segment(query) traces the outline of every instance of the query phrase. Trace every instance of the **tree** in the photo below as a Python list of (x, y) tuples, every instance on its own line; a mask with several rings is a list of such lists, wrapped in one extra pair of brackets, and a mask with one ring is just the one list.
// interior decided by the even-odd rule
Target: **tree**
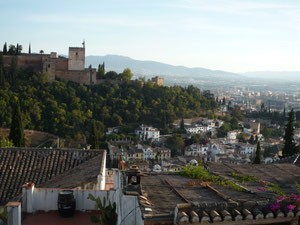
[(180, 123), (180, 132), (182, 133), (186, 133), (186, 132), (184, 124), (184, 120), (183, 117)]
[(16, 49), (15, 45), (10, 45), (8, 51), (8, 55), (15, 55), (16, 53)]
[(226, 105), (226, 100), (224, 96), (223, 99), (222, 105)]
[(175, 136), (171, 136), (173, 137), (169, 137), (166, 142), (167, 146), (171, 149), (171, 155), (174, 156), (181, 155), (183, 147), (184, 147), (184, 141), (181, 137)]
[(124, 82), (129, 82), (133, 76), (133, 75), (130, 69), (128, 68), (124, 69), (124, 70), (121, 75), (121, 80), (126, 81)]
[(224, 122), (222, 126), (219, 128), (218, 127), (217, 136), (218, 138), (225, 137), (227, 135), (227, 131), (228, 133), (231, 129), (230, 125), (228, 123)]
[(7, 44), (6, 41), (3, 47), (3, 55), (7, 55), (8, 51), (7, 48)]
[(231, 129), (238, 129), (239, 127), (239, 123), (237, 118), (236, 117), (232, 117), (232, 119), (230, 121)]
[(91, 128), (88, 140), (88, 144), (90, 144), (92, 149), (98, 149), (99, 147), (99, 133), (97, 129), (95, 120), (93, 120), (91, 127)]
[(0, 86), (1, 86), (3, 85), (5, 81), (4, 72), (4, 66), (3, 55), (4, 54), (0, 53)]
[(261, 105), (261, 111), (265, 111), (265, 104), (263, 102)]
[(10, 139), (13, 143), (15, 147), (25, 147), (25, 139), (24, 130), (21, 112), (20, 109), (19, 101), (17, 99), (15, 102), (15, 106), (13, 111), (11, 127), (10, 128), (9, 141)]
[(257, 147), (254, 160), (253, 163), (254, 164), (262, 164), (263, 162), (262, 156), (262, 152), (260, 144), (260, 143), (258, 140)]
[(117, 73), (114, 71), (110, 71), (106, 73), (105, 76), (106, 79), (110, 79), (114, 80), (118, 78), (118, 73)]
[(288, 117), (288, 123), (287, 121), (284, 137), (284, 146), (282, 152), (284, 157), (291, 156), (297, 153), (297, 147), (294, 141), (294, 129), (295, 129), (294, 125), (295, 119), (294, 111), (293, 109), (289, 112)]
[(251, 135), (249, 142), (251, 144), (255, 144), (255, 140), (253, 135)]
[(31, 54), (31, 44), (29, 44), (29, 47), (28, 54)]
[(17, 60), (15, 56), (14, 55), (11, 59), (11, 64), (9, 70), (9, 81), (12, 85), (13, 82), (15, 82), (17, 75)]
[(96, 75), (97, 79), (104, 79), (105, 77), (105, 65), (103, 61), (103, 64), (99, 64), (97, 74)]

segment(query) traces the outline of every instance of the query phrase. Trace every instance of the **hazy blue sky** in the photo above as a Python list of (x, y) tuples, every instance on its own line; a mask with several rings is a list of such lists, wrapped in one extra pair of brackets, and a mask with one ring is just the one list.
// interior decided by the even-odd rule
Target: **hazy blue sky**
[(37, 52), (42, 49), (46, 52), (55, 51), (61, 54), (67, 54), (68, 46), (80, 46), (84, 38), (86, 42), (86, 55), (95, 55), (116, 54), (128, 56), (137, 59), (159, 61), (176, 65), (183, 65), (193, 67), (203, 67), (238, 72), (265, 70), (300, 70), (300, 0), (294, 0), (105, 0), (53, 0), (49, 1), (35, 0), (0, 0), (0, 45), (5, 42), (22, 44), (26, 52), (30, 41), (32, 45), (32, 50)]

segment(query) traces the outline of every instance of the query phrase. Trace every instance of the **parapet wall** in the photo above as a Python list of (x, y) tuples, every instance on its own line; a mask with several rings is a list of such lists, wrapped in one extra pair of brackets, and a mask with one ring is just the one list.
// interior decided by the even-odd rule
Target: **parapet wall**
[(23, 54), (25, 55), (12, 56), (8, 55), (4, 55), (3, 57), (5, 66), (9, 66), (11, 63), (12, 58), (15, 57), (17, 58), (17, 65), (20, 67), (32, 67), (36, 70), (42, 71), (43, 67), (43, 56), (49, 57), (49, 55), (35, 54)]
[(59, 78), (83, 84), (90, 85), (92, 81), (92, 84), (95, 84), (96, 80), (96, 70), (89, 71), (91, 70), (88, 69), (86, 70), (79, 71), (73, 70), (67, 70), (65, 71), (61, 70), (57, 70), (56, 73), (56, 78)]

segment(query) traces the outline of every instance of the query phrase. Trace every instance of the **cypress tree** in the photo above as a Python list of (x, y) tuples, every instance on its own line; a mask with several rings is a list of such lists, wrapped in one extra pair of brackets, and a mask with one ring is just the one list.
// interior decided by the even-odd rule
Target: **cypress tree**
[(10, 130), (9, 139), (10, 140), (12, 141), (15, 147), (25, 147), (25, 140), (24, 129), (22, 119), (19, 102), (20, 101), (16, 100), (14, 110), (13, 109), (12, 121)]
[(282, 151), (283, 157), (291, 156), (297, 153), (297, 148), (294, 139), (294, 128), (295, 130), (294, 124), (295, 120), (294, 115), (294, 111), (293, 109), (289, 112), (288, 117), (288, 123), (287, 121), (284, 137), (284, 146)]
[(255, 142), (254, 136), (252, 134), (249, 141), (250, 144), (254, 144)]
[(28, 54), (31, 54), (31, 44), (29, 44), (29, 47)]
[(10, 84), (14, 84), (13, 83), (15, 80), (17, 76), (17, 61), (15, 56), (13, 56), (11, 60), (11, 63), (9, 71), (9, 78)]
[(0, 53), (0, 86), (4, 84), (5, 80), (4, 75), (4, 68), (3, 55), (4, 54)]
[(6, 41), (3, 47), (3, 54), (6, 55), (7, 55), (7, 44)]
[(262, 153), (260, 143), (258, 140), (257, 147), (254, 160), (253, 163), (254, 164), (262, 164), (263, 160), (262, 157)]
[(99, 135), (98, 131), (96, 127), (96, 123), (94, 119), (91, 126), (91, 129), (88, 140), (88, 144), (90, 144), (92, 149), (98, 149), (99, 147)]
[(19, 53), (19, 44), (17, 42), (17, 45), (15, 55), (18, 55)]
[(185, 130), (184, 125), (184, 119), (182, 118), (180, 125), (180, 129), (181, 131)]

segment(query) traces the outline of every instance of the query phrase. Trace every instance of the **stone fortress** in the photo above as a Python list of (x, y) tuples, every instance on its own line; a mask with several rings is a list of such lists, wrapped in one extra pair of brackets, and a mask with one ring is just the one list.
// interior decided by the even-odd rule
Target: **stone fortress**
[(6, 55), (3, 56), (5, 65), (10, 65), (12, 57), (16, 57), (18, 67), (31, 67), (35, 71), (39, 72), (48, 73), (49, 81), (53, 81), (57, 78), (68, 80), (83, 84), (90, 85), (96, 84), (96, 69), (92, 68), (85, 68), (85, 47), (83, 42), (83, 47), (69, 47), (69, 58), (58, 56), (56, 52), (52, 52), (49, 54), (36, 54), (38, 53), (26, 54), (22, 53), (22, 54), (16, 56)]

